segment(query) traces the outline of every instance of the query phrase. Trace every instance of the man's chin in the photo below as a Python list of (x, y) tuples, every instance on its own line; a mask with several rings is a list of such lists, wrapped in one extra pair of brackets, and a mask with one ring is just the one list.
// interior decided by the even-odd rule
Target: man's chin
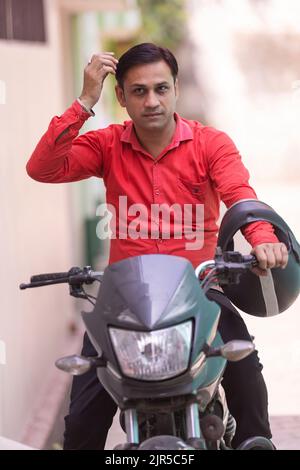
[(143, 121), (143, 127), (146, 129), (161, 129), (165, 127), (167, 123), (166, 124), (166, 120), (164, 116), (158, 116), (154, 118), (145, 118)]
[(164, 122), (151, 122), (153, 123), (148, 123), (143, 127), (146, 129), (163, 129), (166, 125), (166, 123)]

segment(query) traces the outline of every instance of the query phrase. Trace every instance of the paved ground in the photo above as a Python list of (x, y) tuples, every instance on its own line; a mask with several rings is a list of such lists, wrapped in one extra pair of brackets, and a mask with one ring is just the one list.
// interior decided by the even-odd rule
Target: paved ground
[[(300, 416), (271, 416), (271, 424), (273, 435), (273, 441), (277, 449), (282, 450), (300, 450)], [(113, 426), (108, 436), (106, 448), (109, 449), (113, 449), (115, 445), (120, 443), (125, 442), (125, 435), (120, 427), (119, 427), (117, 418), (115, 418)]]
[[(300, 415), (296, 416), (271, 416), (271, 426), (273, 434), (273, 441), (278, 450), (300, 450)], [(47, 449), (59, 449), (62, 445), (63, 421), (63, 416), (67, 410), (65, 406), (57, 419), (57, 423), (50, 436), (45, 447)], [(116, 445), (126, 441), (125, 435), (119, 425), (118, 420), (118, 416), (116, 416), (112, 427), (109, 433), (106, 445), (106, 449), (109, 450), (113, 449)]]
[[(273, 436), (273, 441), (278, 450), (300, 450), (300, 414), (298, 415), (271, 415), (270, 419)], [(62, 439), (64, 427), (64, 417), (67, 413), (68, 407), (68, 400), (65, 400), (58, 414), (55, 425), (50, 434), (44, 449), (62, 449)], [(106, 445), (106, 449), (109, 450), (113, 449), (116, 445), (126, 441), (124, 433), (119, 424), (119, 414), (117, 414), (114, 420), (113, 425), (109, 432)], [(0, 438), (0, 450), (3, 443)], [(12, 448), (10, 442), (8, 448)]]
[(0, 450), (38, 450), (15, 441), (0, 436)]
[(276, 446), (278, 450), (300, 450), (300, 416), (272, 416), (271, 419), (271, 426), (273, 434), (273, 441)]

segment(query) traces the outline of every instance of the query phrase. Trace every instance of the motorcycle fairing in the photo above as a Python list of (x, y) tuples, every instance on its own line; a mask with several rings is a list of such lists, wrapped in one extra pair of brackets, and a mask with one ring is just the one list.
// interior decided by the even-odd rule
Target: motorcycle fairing
[[(105, 270), (95, 307), (92, 312), (82, 314), (90, 338), (97, 352), (101, 354), (101, 347), (110, 367), (98, 369), (98, 375), (104, 387), (111, 390), (111, 394), (120, 402), (130, 395), (131, 398), (146, 397), (150, 395), (159, 397), (164, 395), (175, 394), (180, 395), (190, 393), (206, 382), (206, 366), (199, 372), (199, 376), (187, 378), (189, 371), (171, 379), (147, 384), (143, 381), (122, 377), (118, 362), (107, 331), (110, 326), (137, 331), (150, 331), (165, 328), (192, 319), (194, 327), (194, 333), (190, 360), (192, 364), (203, 348), (204, 344), (214, 339), (214, 333), (219, 316), (220, 308), (216, 303), (208, 300), (199, 286), (192, 264), (184, 258), (167, 255), (153, 254), (134, 257), (126, 259), (108, 266)], [(224, 359), (216, 358), (216, 374), (225, 363)]]

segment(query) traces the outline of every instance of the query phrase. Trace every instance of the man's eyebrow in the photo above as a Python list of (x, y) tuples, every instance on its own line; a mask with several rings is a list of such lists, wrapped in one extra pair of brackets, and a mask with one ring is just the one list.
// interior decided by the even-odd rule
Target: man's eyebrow
[[(143, 88), (147, 88), (147, 85), (138, 83), (135, 83), (130, 86), (131, 88), (138, 87)], [(162, 81), (164, 82), (160, 82), (156, 84), (155, 83), (155, 87), (164, 85), (168, 85), (170, 84), (166, 81)]]
[(144, 84), (135, 83), (130, 86), (131, 88), (136, 87), (141, 87), (146, 88), (146, 85)]

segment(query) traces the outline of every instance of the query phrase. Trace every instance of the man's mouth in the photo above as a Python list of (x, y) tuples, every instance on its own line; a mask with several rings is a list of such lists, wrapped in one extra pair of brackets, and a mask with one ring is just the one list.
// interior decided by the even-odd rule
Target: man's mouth
[(157, 113), (146, 113), (142, 115), (145, 117), (157, 117), (162, 115), (162, 113), (161, 113), (155, 112)]

